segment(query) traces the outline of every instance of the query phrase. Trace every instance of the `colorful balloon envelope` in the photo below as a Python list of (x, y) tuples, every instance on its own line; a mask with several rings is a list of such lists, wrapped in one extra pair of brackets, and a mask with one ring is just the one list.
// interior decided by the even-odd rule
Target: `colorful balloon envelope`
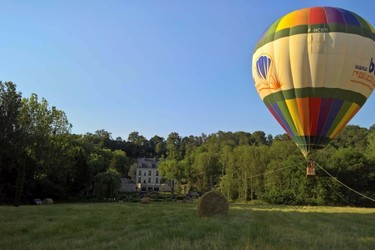
[(257, 43), (252, 60), (252, 73), (256, 89), (269, 110), (279, 123), (294, 141), (306, 158), (312, 149), (322, 148), (330, 142), (345, 126), (364, 104), (372, 92), (375, 86), (375, 30), (366, 20), (354, 13), (340, 8), (324, 7), (314, 7), (294, 11), (280, 18), (269, 27)]

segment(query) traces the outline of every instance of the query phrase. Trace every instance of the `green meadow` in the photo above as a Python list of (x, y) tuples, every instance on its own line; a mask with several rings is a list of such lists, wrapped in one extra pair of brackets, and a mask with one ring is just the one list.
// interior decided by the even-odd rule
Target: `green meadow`
[(328, 207), (303, 207), (237, 204), (231, 204), (228, 217), (199, 218), (197, 214), (196, 203), (155, 202), (147, 205), (130, 202), (122, 203), (62, 204), (35, 206), (22, 206), (18, 207), (0, 206), (0, 249), (357, 249), (375, 249), (375, 208)]

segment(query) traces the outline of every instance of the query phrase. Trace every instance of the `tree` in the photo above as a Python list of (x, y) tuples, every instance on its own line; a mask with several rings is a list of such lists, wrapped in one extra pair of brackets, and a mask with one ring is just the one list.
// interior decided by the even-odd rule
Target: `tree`
[[(339, 180), (358, 192), (366, 194), (371, 197), (375, 191), (375, 171), (374, 162), (368, 159), (363, 151), (357, 148), (341, 148), (335, 152), (335, 154), (330, 157), (329, 164), (327, 168), (328, 171)], [(362, 197), (346, 188), (342, 187), (338, 190), (342, 193), (346, 200), (350, 201), (352, 203), (362, 205), (368, 205), (368, 201), (362, 198)]]
[(95, 176), (95, 195), (101, 198), (112, 198), (116, 197), (117, 191), (120, 187), (121, 183), (121, 177), (117, 170), (112, 168), (110, 168), (106, 171), (100, 173)]
[(178, 133), (174, 132), (173, 132), (169, 134), (166, 142), (167, 144), (167, 155), (168, 159), (172, 159), (177, 161), (182, 160), (183, 157), (181, 151), (181, 138)]
[(366, 153), (369, 158), (375, 160), (375, 129), (374, 127), (374, 131), (369, 134), (367, 138), (367, 144)]
[(274, 204), (295, 204), (301, 180), (306, 178), (305, 175), (305, 160), (295, 144), (294, 144), (286, 134), (284, 135), (276, 136), (271, 146), (269, 147), (268, 158), (269, 162), (264, 172), (270, 173), (263, 176), (264, 180), (264, 191), (259, 194), (260, 198)]
[(265, 145), (267, 145), (267, 141), (265, 133), (262, 131), (256, 131), (251, 135), (252, 139), (252, 144), (256, 146)]
[(21, 93), (16, 91), (16, 85), (11, 82), (2, 83), (0, 80), (0, 162), (0, 197), (6, 202), (10, 202), (11, 198), (9, 197), (13, 196), (15, 205), (18, 205), (21, 197), (23, 186), (25, 173), (24, 156), (24, 151), (25, 145), (23, 140), (24, 135), (24, 131), (20, 121), (20, 114), (22, 106)]
[(139, 132), (133, 131), (135, 132), (131, 132), (128, 137), (128, 149), (126, 152), (130, 154), (128, 155), (134, 158), (141, 157), (145, 157), (150, 155), (148, 155), (149, 147), (148, 142), (146, 138), (138, 133)]
[(91, 181), (91, 174), (90, 169), (88, 163), (88, 157), (86, 152), (82, 146), (77, 145), (73, 147), (72, 147), (70, 152), (70, 156), (71, 156), (73, 161), (72, 164), (72, 183), (70, 189), (71, 195), (74, 196), (81, 196), (86, 194), (82, 192), (90, 185)]
[(235, 159), (232, 147), (231, 147), (227, 145), (222, 148), (222, 149), (219, 155), (219, 161), (222, 167), (223, 172), (220, 181), (220, 188), (222, 193), (224, 193), (228, 200), (235, 201), (238, 197), (238, 185), (237, 187), (238, 182), (236, 180), (238, 176), (237, 174), (238, 172), (236, 168), (235, 161)]
[(217, 154), (211, 151), (207, 152), (196, 152), (195, 159), (194, 158), (193, 168), (196, 173), (197, 187), (200, 191), (205, 192), (211, 190), (219, 184), (220, 177), (222, 173), (222, 166), (220, 165), (219, 158)]
[[(63, 160), (63, 154), (57, 153), (59, 147), (57, 142), (60, 138), (59, 135), (65, 134), (70, 132), (71, 126), (64, 112), (54, 107), (49, 107), (48, 103), (43, 97), (40, 102), (37, 95), (33, 94), (28, 98), (21, 99), (21, 93), (16, 92), (16, 87), (12, 82), (0, 83), (1, 106), (0, 111), (1, 115), (0, 124), (0, 140), (1, 148), (7, 149), (0, 153), (0, 178), (5, 180), (0, 188), (0, 193), (6, 192), (5, 196), (8, 202), (12, 192), (14, 196), (14, 203), (18, 205), (22, 197), (24, 185), (37, 180), (41, 176), (46, 176), (49, 174), (53, 174), (57, 175), (61, 171), (53, 171), (65, 169), (60, 165)], [(59, 164), (59, 168), (55, 167)]]
[(119, 173), (123, 176), (125, 176), (128, 174), (130, 162), (124, 151), (120, 150), (114, 150), (116, 151), (112, 151), (112, 158), (110, 162), (109, 167), (110, 168), (116, 169), (118, 173)]
[(160, 176), (167, 180), (171, 186), (172, 190), (172, 195), (174, 195), (175, 187), (175, 181), (176, 179), (180, 179), (181, 172), (179, 171), (178, 162), (174, 159), (164, 159), (166, 160), (161, 160), (158, 165), (158, 170), (160, 174)]
[(162, 137), (155, 135), (155, 136), (151, 138), (149, 142), (152, 149), (152, 156), (155, 157), (162, 158), (160, 157), (166, 156), (167, 146), (166, 148), (166, 143), (163, 137)]
[(367, 137), (369, 133), (369, 131), (365, 128), (360, 127), (355, 125), (347, 125), (332, 143), (337, 147), (335, 148), (347, 148), (349, 147), (353, 148), (357, 148), (361, 150), (365, 150), (367, 145)]

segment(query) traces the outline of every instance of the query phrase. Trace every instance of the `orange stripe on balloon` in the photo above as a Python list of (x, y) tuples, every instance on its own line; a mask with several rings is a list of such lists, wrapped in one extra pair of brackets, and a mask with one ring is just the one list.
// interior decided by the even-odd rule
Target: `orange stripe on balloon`
[(296, 102), (297, 102), (299, 116), (301, 117), (301, 124), (303, 132), (303, 135), (310, 135), (309, 126), (309, 102), (308, 98), (296, 98)]

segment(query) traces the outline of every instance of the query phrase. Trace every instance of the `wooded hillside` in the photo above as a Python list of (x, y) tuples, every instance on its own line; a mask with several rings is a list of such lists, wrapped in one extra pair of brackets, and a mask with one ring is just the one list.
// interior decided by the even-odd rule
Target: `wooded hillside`
[[(262, 131), (248, 132), (219, 132), (208, 135), (203, 134), (182, 137), (176, 132), (171, 132), (166, 139), (157, 135), (148, 139), (136, 132), (130, 133), (127, 139), (119, 138), (112, 138), (111, 133), (103, 130), (81, 135), (71, 133), (71, 125), (63, 111), (49, 105), (45, 99), (33, 94), (27, 98), (23, 97), (12, 82), (0, 82), (0, 203), (30, 203), (34, 197), (51, 197), (57, 200), (65, 201), (95, 197), (107, 198), (116, 196), (116, 190), (107, 191), (108, 182), (118, 188), (120, 178), (128, 176), (129, 168), (138, 157), (155, 157), (160, 159), (160, 172), (165, 181), (172, 179), (177, 182), (176, 189), (177, 193), (182, 191), (181, 186), (203, 192), (214, 189), (223, 192), (230, 201), (240, 200), (245, 201), (257, 199), (276, 204), (346, 205), (375, 206), (373, 201), (366, 199), (340, 184), (318, 167), (316, 178), (306, 178), (306, 161), (298, 149), (286, 134), (273, 136)], [(367, 196), (374, 198), (375, 194), (375, 125), (367, 128), (351, 125), (346, 127), (338, 137), (324, 149), (313, 153), (311, 157), (326, 171), (353, 189)]]

